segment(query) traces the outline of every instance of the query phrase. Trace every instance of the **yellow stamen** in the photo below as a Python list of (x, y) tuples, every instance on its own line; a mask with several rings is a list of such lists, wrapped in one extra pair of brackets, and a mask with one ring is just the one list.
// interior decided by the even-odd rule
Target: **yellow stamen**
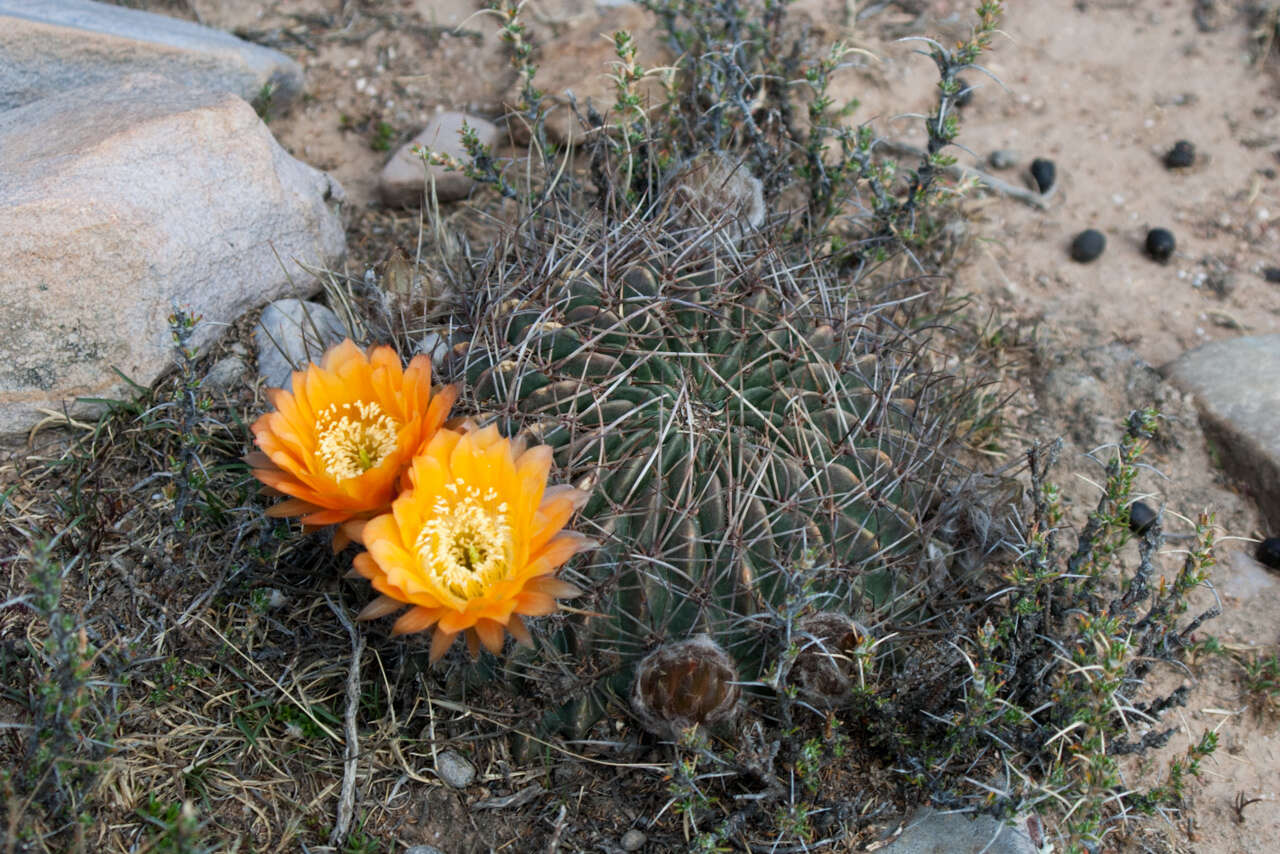
[(401, 426), (396, 420), (385, 414), (376, 402), (357, 401), (352, 403), (334, 404), (322, 412), (317, 420), (317, 454), (323, 462), (326, 472), (337, 481), (359, 476), (377, 465), (396, 449), (398, 432)]
[(446, 490), (457, 498), (451, 501), (443, 497), (438, 498), (433, 508), (434, 517), (425, 523), (414, 546), (422, 569), (457, 597), (468, 600), (481, 596), (496, 582), (508, 578), (512, 557), (511, 531), (506, 517), (507, 503), (497, 503), (498, 495), (492, 487), (482, 495), (477, 488), (456, 482), (446, 484)]

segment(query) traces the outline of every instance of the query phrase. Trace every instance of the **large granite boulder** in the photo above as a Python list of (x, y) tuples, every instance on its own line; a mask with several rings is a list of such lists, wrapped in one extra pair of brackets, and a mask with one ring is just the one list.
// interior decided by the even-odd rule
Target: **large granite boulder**
[(1206, 437), (1214, 444), (1226, 469), (1248, 489), (1273, 530), (1280, 530), (1280, 334), (1241, 337), (1210, 343), (1185, 354), (1162, 369), (1171, 382), (1194, 397)]
[(192, 90), (157, 75), (137, 75), (51, 97), (0, 115), (0, 379), (0, 433), (10, 437), (31, 427), (49, 411), (88, 414), (94, 407), (75, 398), (120, 398), (128, 391), (116, 370), (144, 386), (173, 364), (168, 318), (177, 306), (202, 318), (193, 343), (205, 344), (246, 311), (276, 298), (313, 293), (319, 286), (304, 266), (336, 266), (345, 253), (345, 232), (339, 211), (344, 191), (332, 178), (294, 159), (282, 149), (249, 105), (233, 94)]
[(162, 15), (86, 0), (0, 0), (0, 110), (10, 109), (74, 88), (116, 79), (128, 73), (149, 72), (161, 74), (188, 87), (232, 92), (251, 102), (269, 91), (271, 109), (285, 108), (303, 89), (303, 73), (300, 65), (282, 53), (247, 42), (220, 31)]

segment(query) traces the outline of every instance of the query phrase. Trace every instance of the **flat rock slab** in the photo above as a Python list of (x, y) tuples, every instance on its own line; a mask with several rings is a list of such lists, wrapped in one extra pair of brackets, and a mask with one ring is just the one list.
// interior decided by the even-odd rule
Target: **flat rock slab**
[(158, 73), (192, 88), (233, 92), (248, 101), (256, 101), (269, 86), (271, 110), (286, 108), (303, 90), (302, 66), (282, 53), (244, 41), (221, 31), (161, 15), (87, 0), (0, 0), (0, 111), (15, 108), (58, 93), (140, 72)]
[(1038, 854), (1039, 850), (1026, 832), (1019, 827), (1009, 826), (991, 817), (939, 812), (931, 808), (922, 808), (914, 814), (899, 837), (879, 850), (882, 854)]
[(123, 398), (129, 390), (116, 371), (146, 387), (174, 363), (168, 317), (178, 307), (202, 318), (192, 343), (202, 347), (245, 312), (275, 298), (313, 293), (319, 286), (303, 265), (335, 267), (345, 254), (345, 232), (340, 212), (343, 190), (333, 179), (285, 153), (248, 103), (229, 93), (197, 92), (157, 75), (134, 75), (119, 81), (83, 88), (0, 114), (0, 264), (0, 434), (13, 439), (53, 411), (87, 416), (96, 408), (75, 398)]
[(1227, 471), (1249, 490), (1273, 530), (1280, 531), (1280, 335), (1261, 335), (1214, 342), (1185, 354), (1162, 369), (1171, 382), (1194, 397), (1206, 436), (1215, 446)]

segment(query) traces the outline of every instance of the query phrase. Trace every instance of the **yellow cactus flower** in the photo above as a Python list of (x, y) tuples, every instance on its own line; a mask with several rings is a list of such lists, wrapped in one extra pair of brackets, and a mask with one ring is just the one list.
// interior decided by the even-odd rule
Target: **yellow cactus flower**
[[(263, 415), (251, 426), (259, 451), (245, 456), (256, 477), (270, 488), (291, 497), (267, 510), (272, 517), (300, 516), (305, 526), (320, 526), (365, 519), (387, 510), (400, 489), (400, 481), (414, 455), (421, 451), (443, 425), (457, 392), (450, 386), (432, 393), (430, 359), (420, 354), (403, 369), (399, 357), (389, 345), (372, 348), (367, 354), (348, 339), (324, 353), (320, 365), (312, 364), (292, 375), (292, 390), (275, 389), (269, 392), (275, 411)], [(335, 534), (335, 546), (346, 543), (347, 533)]]
[(525, 645), (532, 642), (522, 617), (552, 614), (558, 607), (556, 599), (580, 595), (579, 589), (553, 575), (566, 560), (594, 543), (581, 535), (563, 529), (571, 516), (586, 501), (587, 493), (568, 486), (546, 487), (553, 454), (547, 445), (528, 448), (500, 436), (495, 426), (463, 434), (442, 428), (428, 444), (426, 450), (413, 460), (409, 473), (410, 488), (394, 501), (390, 512), (370, 520), (362, 531), (366, 551), (355, 558), (354, 569), (383, 594), (360, 613), (360, 620), (381, 617), (407, 605), (413, 606), (393, 625), (395, 635), (435, 628), (429, 657), (435, 662), (446, 652), (458, 634), (465, 632), (471, 654), (477, 656), (480, 643), (495, 654), (501, 651), (505, 630)]

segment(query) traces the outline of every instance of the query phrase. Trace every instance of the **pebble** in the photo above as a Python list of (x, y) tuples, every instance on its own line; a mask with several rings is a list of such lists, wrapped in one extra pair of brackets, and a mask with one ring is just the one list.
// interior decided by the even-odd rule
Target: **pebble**
[(471, 784), (477, 774), (473, 765), (456, 751), (447, 750), (438, 754), (436, 762), (436, 773), (443, 782), (454, 788), (461, 789)]
[(1273, 266), (1265, 268), (1262, 272), (1263, 278), (1270, 283), (1280, 283), (1280, 267)]
[(415, 845), (405, 849), (404, 854), (443, 854), (445, 853), (433, 845)]
[(966, 107), (972, 102), (974, 91), (968, 81), (957, 77), (956, 82), (960, 87), (957, 94), (954, 98), (954, 105), (958, 108), (962, 108)]
[(1146, 533), (1156, 521), (1158, 516), (1156, 511), (1144, 502), (1136, 501), (1130, 507), (1130, 529), (1135, 533), (1141, 535)]
[(1079, 233), (1074, 239), (1071, 245), (1070, 254), (1073, 260), (1082, 263), (1089, 263), (1098, 258), (1105, 251), (1106, 241), (1105, 236), (1100, 232), (1094, 229), (1088, 229)]
[(1264, 540), (1259, 544), (1256, 554), (1256, 558), (1258, 562), (1269, 568), (1273, 569), (1280, 570), (1280, 537), (1272, 537)]
[(210, 390), (222, 393), (226, 393), (243, 383), (248, 367), (243, 360), (237, 356), (232, 355), (223, 358), (216, 362), (209, 370), (204, 379), (204, 387)]
[(647, 838), (643, 832), (635, 829), (631, 829), (624, 833), (620, 841), (621, 846), (625, 851), (630, 852), (638, 851), (645, 845)]
[(1017, 165), (1020, 159), (1019, 155), (1014, 150), (1002, 149), (991, 152), (988, 158), (988, 163), (992, 169), (1001, 170), (1012, 168)]
[(258, 370), (266, 386), (280, 388), (290, 386), (292, 371), (304, 369), (310, 363), (320, 361), (324, 352), (347, 337), (347, 329), (335, 312), (322, 304), (291, 298), (277, 300), (266, 307), (253, 334), (257, 348)]
[(1196, 155), (1194, 144), (1186, 140), (1178, 140), (1170, 150), (1165, 154), (1164, 163), (1167, 169), (1177, 169), (1188, 168), (1194, 164)]
[(1041, 194), (1046, 193), (1053, 187), (1056, 177), (1056, 167), (1053, 161), (1045, 158), (1035, 158), (1030, 167), (1030, 173), (1036, 184)]
[(1225, 271), (1217, 271), (1209, 274), (1204, 283), (1214, 292), (1219, 296), (1224, 298), (1229, 296), (1235, 291), (1237, 286), (1236, 277), (1232, 273)]
[(1146, 238), (1145, 247), (1148, 254), (1153, 260), (1163, 263), (1167, 262), (1172, 255), (1176, 247), (1175, 237), (1169, 229), (1155, 228), (1148, 231)]

